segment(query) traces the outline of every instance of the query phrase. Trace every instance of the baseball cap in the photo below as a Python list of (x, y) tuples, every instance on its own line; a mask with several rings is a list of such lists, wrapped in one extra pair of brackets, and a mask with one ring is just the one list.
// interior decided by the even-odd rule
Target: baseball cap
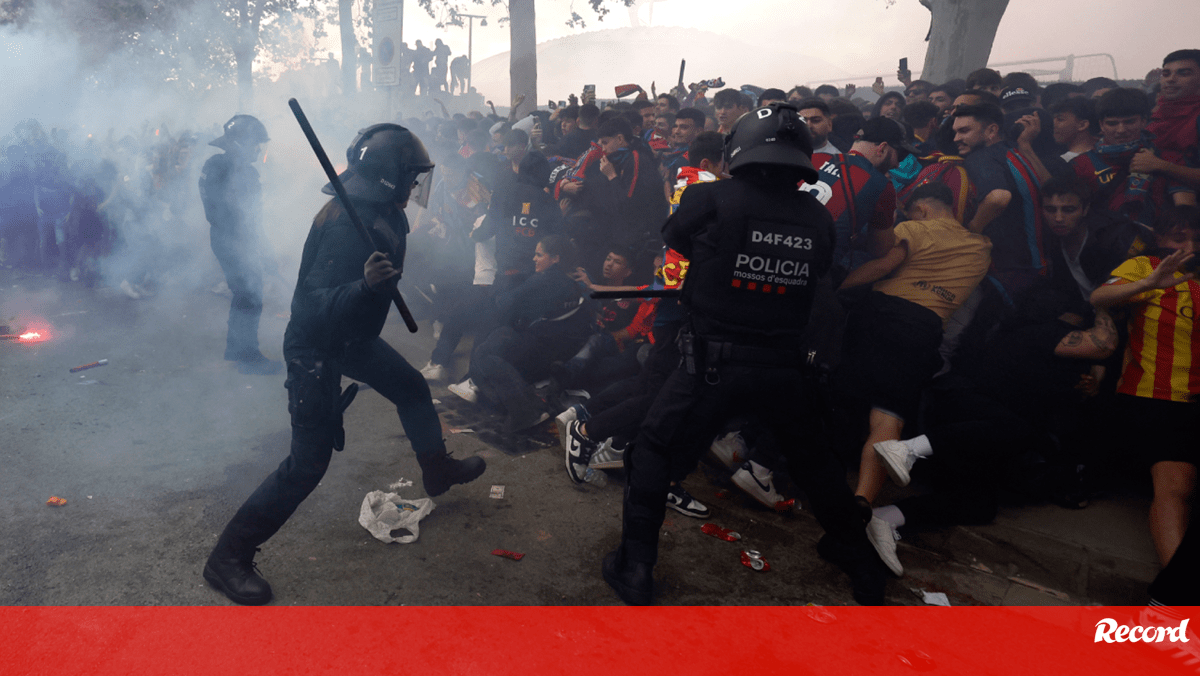
[(1036, 99), (1029, 91), (1022, 87), (1008, 87), (1003, 90), (1001, 94), (1001, 107), (1006, 111), (1015, 110), (1032, 107), (1035, 103)]
[(887, 117), (879, 117), (865, 121), (854, 140), (863, 140), (873, 143), (886, 143), (902, 152), (919, 156), (920, 152), (908, 142), (907, 131), (902, 123)]

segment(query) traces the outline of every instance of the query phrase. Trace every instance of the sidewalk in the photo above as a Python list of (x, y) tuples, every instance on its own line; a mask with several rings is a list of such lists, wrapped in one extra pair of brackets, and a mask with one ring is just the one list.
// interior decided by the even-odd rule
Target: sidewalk
[(932, 591), (945, 591), (953, 602), (998, 605), (1144, 605), (1148, 599), (1146, 589), (1160, 568), (1147, 527), (1149, 499), (1132, 495), (1095, 500), (1084, 510), (1067, 510), (1051, 504), (1003, 508), (995, 523), (987, 526), (956, 527), (908, 536), (899, 542), (899, 555), (906, 568), (905, 585)]

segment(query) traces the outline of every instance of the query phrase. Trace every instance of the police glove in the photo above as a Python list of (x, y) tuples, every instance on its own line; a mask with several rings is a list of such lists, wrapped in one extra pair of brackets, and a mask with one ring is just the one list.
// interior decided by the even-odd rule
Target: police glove
[(387, 254), (377, 251), (372, 253), (364, 265), (364, 279), (368, 287), (373, 291), (382, 291), (386, 281), (399, 275), (400, 271), (394, 268), (392, 263), (388, 258)]

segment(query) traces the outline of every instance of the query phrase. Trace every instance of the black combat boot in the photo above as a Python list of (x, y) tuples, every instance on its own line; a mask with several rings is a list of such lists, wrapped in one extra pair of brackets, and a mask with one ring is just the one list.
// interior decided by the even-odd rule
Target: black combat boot
[(486, 463), (482, 458), (475, 456), (462, 460), (454, 459), (444, 448), (426, 457), (418, 456), (418, 461), (422, 470), (423, 485), (428, 496), (433, 497), (443, 494), (453, 485), (471, 482), (480, 476), (486, 469)]
[(237, 604), (256, 606), (268, 603), (273, 597), (270, 585), (258, 572), (251, 553), (250, 557), (240, 556), (226, 556), (222, 548), (218, 547), (210, 554), (203, 571), (203, 578)]
[(625, 603), (629, 605), (651, 605), (653, 601), (653, 568), (652, 564), (631, 561), (625, 556), (621, 547), (603, 558), (602, 571), (603, 577)]

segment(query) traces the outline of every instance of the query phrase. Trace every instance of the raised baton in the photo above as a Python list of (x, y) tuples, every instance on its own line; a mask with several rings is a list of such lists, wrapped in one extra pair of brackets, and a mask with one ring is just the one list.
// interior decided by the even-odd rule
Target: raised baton
[[(296, 98), (290, 98), (288, 103), (319, 161), (338, 197), (344, 206), (351, 221), (361, 238), (375, 251), (381, 251), (370, 232), (362, 222), (349, 199), (345, 189), (301, 107)], [(392, 287), (392, 299), (409, 331), (413, 333), (418, 332), (418, 327), (398, 288)]]

